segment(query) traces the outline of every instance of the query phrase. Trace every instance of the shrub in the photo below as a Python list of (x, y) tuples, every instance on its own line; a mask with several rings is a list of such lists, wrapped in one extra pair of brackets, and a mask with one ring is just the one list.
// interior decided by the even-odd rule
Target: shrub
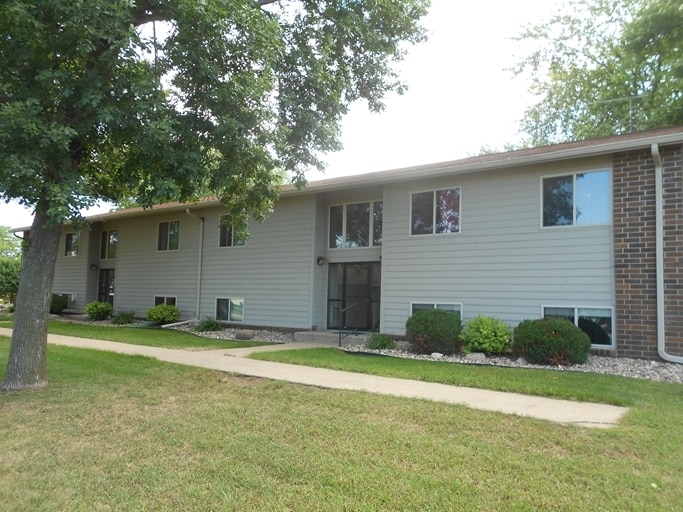
[(193, 329), (198, 332), (215, 331), (219, 331), (223, 329), (223, 324), (219, 321), (214, 319), (207, 316), (198, 323)]
[(504, 353), (509, 348), (511, 329), (505, 322), (492, 317), (479, 315), (468, 322), (465, 329), (460, 338), (465, 345), (463, 349), (464, 352), (482, 352), (489, 355), (496, 355)]
[(385, 334), (372, 333), (370, 340), (367, 345), (367, 348), (373, 350), (388, 350), (395, 349), (396, 345), (394, 340), (392, 336)]
[(50, 304), (50, 311), (49, 309), (50, 314), (60, 314), (67, 307), (68, 303), (67, 299), (66, 299), (60, 295), (56, 294), (52, 294)]
[(459, 335), (462, 327), (459, 313), (438, 309), (419, 310), (406, 321), (406, 334), (411, 350), (418, 353), (428, 353), (439, 352), (447, 355), (456, 352)]
[(159, 304), (147, 310), (146, 318), (153, 323), (157, 325), (161, 325), (176, 322), (180, 316), (180, 312), (176, 306), (164, 304)]
[(101, 302), (95, 301), (90, 303), (85, 306), (85, 312), (90, 320), (98, 321), (107, 319), (113, 312), (113, 307), (110, 303), (106, 302)]
[(522, 322), (515, 328), (512, 348), (515, 355), (524, 357), (529, 363), (536, 364), (565, 365), (586, 363), (591, 347), (589, 336), (568, 320), (559, 318), (546, 318), (536, 320), (526, 320)]
[(120, 325), (130, 324), (134, 322), (135, 318), (135, 311), (123, 311), (117, 313), (114, 317), (112, 321), (113, 324)]

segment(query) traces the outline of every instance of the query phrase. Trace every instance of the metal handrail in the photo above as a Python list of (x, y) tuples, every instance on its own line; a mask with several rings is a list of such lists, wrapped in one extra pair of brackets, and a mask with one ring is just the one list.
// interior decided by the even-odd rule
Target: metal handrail
[(346, 311), (358, 305), (356, 304), (358, 303), (354, 303), (339, 311), (341, 312), (340, 313), (339, 334), (339, 344), (338, 342), (339, 347), (342, 347), (341, 342), (343, 338), (349, 335), (349, 333), (348, 333), (343, 336), (342, 335), (343, 327), (345, 323), (345, 315)]

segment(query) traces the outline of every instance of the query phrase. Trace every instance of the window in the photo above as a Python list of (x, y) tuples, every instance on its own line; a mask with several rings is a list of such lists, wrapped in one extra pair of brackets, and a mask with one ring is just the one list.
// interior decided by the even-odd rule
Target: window
[(241, 231), (236, 225), (231, 223), (231, 217), (228, 215), (220, 215), (219, 232), (219, 247), (235, 247), (246, 246), (246, 238), (244, 232), (246, 227), (245, 225)]
[(158, 251), (177, 250), (179, 249), (180, 223), (179, 219), (174, 221), (168, 221), (159, 223), (158, 236), (158, 245), (157, 247)]
[(612, 312), (611, 308), (592, 308), (570, 307), (543, 307), (543, 317), (553, 317), (564, 318), (570, 321), (579, 327), (588, 335), (591, 340), (592, 345), (603, 346), (612, 346)]
[(76, 308), (76, 294), (72, 293), (61, 293), (62, 298), (64, 298), (66, 302), (66, 306), (65, 309), (68, 310), (75, 310)]
[(440, 190), (412, 193), (411, 198), (411, 235), (441, 234), (460, 233), (460, 198), (461, 192), (460, 187)]
[(76, 232), (66, 233), (65, 238), (65, 251), (64, 256), (70, 257), (79, 255), (78, 254), (80, 243), (80, 233)]
[(176, 302), (177, 298), (174, 296), (155, 296), (154, 299), (154, 306), (163, 304), (172, 306), (176, 306)]
[(411, 315), (416, 313), (418, 311), (426, 309), (440, 309), (450, 311), (459, 314), (462, 319), (462, 304), (456, 303), (424, 303), (412, 302), (411, 305)]
[(610, 222), (611, 189), (610, 182), (610, 172), (605, 170), (542, 178), (542, 214), (544, 227), (579, 225), (605, 224)]
[(100, 259), (115, 259), (117, 255), (117, 245), (118, 237), (117, 230), (106, 230), (101, 232), (100, 253)]
[(329, 235), (329, 248), (354, 248), (376, 246), (382, 246), (382, 228), (383, 206), (382, 201), (366, 202), (332, 206), (330, 210)]
[(243, 322), (244, 318), (244, 299), (238, 298), (216, 298), (216, 320), (231, 322)]

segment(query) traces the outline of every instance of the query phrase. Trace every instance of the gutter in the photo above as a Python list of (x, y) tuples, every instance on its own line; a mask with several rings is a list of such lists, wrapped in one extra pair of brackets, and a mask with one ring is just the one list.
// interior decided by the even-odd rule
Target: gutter
[[(196, 295), (195, 316), (194, 320), (199, 321), (200, 315), (201, 291), (201, 286), (203, 266), (203, 250), (204, 224), (205, 220), (204, 217), (199, 217), (191, 212), (190, 208), (186, 208), (186, 214), (200, 222), (198, 253), (197, 272)], [(173, 326), (191, 322), (192, 320), (175, 324)]]
[(657, 345), (658, 355), (665, 361), (676, 363), (683, 363), (683, 357), (671, 355), (666, 352), (665, 311), (664, 266), (664, 245), (663, 222), (663, 175), (662, 162), (658, 143), (651, 144), (651, 151), (655, 166), (656, 210), (656, 283), (657, 305)]

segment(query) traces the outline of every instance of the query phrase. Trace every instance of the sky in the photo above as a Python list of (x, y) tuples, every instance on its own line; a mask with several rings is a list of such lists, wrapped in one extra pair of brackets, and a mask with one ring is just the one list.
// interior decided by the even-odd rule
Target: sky
[[(528, 83), (521, 77), (515, 78), (509, 69), (529, 50), (512, 40), (526, 24), (537, 24), (550, 17), (561, 5), (558, 0), (480, 0), (476, 2), (458, 2), (451, 0), (432, 0), (432, 7), (424, 21), (429, 39), (424, 43), (409, 48), (408, 56), (397, 68), (408, 89), (401, 97), (393, 93), (385, 99), (386, 109), (380, 114), (371, 114), (364, 103), (354, 104), (342, 124), (343, 151), (323, 156), (327, 168), (324, 174), (312, 172), (307, 176), (309, 181), (453, 160), (477, 154), (482, 147), (502, 149), (504, 144), (518, 142), (521, 138), (518, 128), (525, 109), (535, 101), (528, 91)], [(16, 204), (0, 204), (0, 225), (19, 227), (31, 225), (31, 211)], [(96, 213), (109, 210), (110, 206), (104, 205), (89, 212)]]

